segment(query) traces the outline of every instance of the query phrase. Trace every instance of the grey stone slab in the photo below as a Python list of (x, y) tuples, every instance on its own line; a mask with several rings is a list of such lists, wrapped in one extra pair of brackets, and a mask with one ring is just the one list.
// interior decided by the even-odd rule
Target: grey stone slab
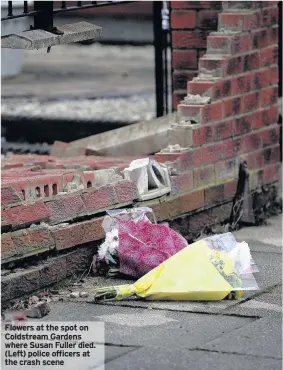
[[(270, 245), (277, 247), (277, 250), (282, 253), (282, 214), (270, 218), (267, 225), (250, 227), (243, 228), (233, 233), (237, 240), (241, 241), (244, 240), (248, 242), (251, 241), (257, 241), (261, 244), (262, 243), (266, 245)], [(262, 251), (266, 250), (263, 246)]]
[(157, 351), (153, 348), (143, 348), (130, 353), (106, 364), (105, 370), (183, 370), (261, 370), (282, 370), (282, 364), (281, 360), (259, 357), (246, 356), (240, 355), (198, 351), (192, 351), (181, 349), (162, 348)]
[(162, 302), (162, 301), (153, 302), (145, 301), (138, 299), (130, 299), (114, 302), (109, 302), (104, 305), (111, 305), (129, 307), (136, 307), (153, 309), (175, 311), (187, 312), (202, 313), (212, 313), (217, 314), (222, 312), (228, 308), (238, 305), (238, 301), (232, 301), (211, 302), (170, 302), (166, 301)]
[(109, 362), (130, 352), (135, 351), (140, 347), (123, 346), (107, 345), (105, 347), (105, 363)]
[(225, 335), (220, 338), (208, 342), (200, 348), (212, 351), (226, 352), (257, 356), (277, 358), (282, 359), (282, 318), (276, 317), (264, 317), (253, 322), (239, 329)]
[(163, 311), (159, 310), (153, 310), (112, 306), (77, 303), (56, 303), (51, 305), (51, 312), (43, 319), (49, 321), (55, 320), (78, 321), (82, 321), (86, 320), (95, 321), (101, 321), (105, 322), (105, 326), (106, 342), (117, 345), (138, 346), (167, 347), (180, 347), (193, 348), (197, 345), (199, 346), (210, 340), (217, 338), (252, 322), (254, 319), (248, 318), (229, 317), (225, 316)]
[(253, 274), (256, 280), (259, 287), (260, 291), (249, 291), (245, 293), (245, 298), (249, 298), (255, 296), (253, 295), (258, 295), (259, 292), (266, 289), (273, 288), (274, 286), (282, 283), (282, 263), (281, 256), (277, 254), (273, 253), (252, 252), (252, 256), (260, 272)]
[(59, 31), (64, 33), (61, 35), (56, 35), (52, 33), (39, 29), (38, 30), (24, 31), (17, 34), (12, 34), (6, 35), (1, 37), (1, 48), (21, 49), (25, 49), (32, 50), (36, 49), (45, 48), (52, 46), (82, 41), (87, 40), (100, 38), (102, 29), (99, 27), (88, 22), (76, 22), (78, 23), (67, 24), (57, 27)]
[(260, 317), (269, 316), (276, 316), (280, 317), (282, 314), (282, 286), (280, 285), (267, 293), (263, 293), (259, 295), (255, 296), (255, 298), (231, 307), (229, 307), (225, 310), (225, 314), (231, 314), (251, 316), (256, 316)]

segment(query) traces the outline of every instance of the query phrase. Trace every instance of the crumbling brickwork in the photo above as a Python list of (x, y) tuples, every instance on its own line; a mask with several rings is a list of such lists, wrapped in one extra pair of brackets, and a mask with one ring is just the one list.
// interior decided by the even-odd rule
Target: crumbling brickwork
[(222, 8), (221, 1), (171, 1), (172, 10), (171, 14), (172, 44), (173, 90), (173, 102), (175, 109), (180, 101), (187, 94), (187, 81), (198, 75), (198, 61), (206, 52), (207, 38), (210, 32), (217, 30), (218, 20), (218, 15)]
[[(170, 145), (178, 144), (185, 149), (180, 153), (169, 151), (158, 154), (158, 160), (165, 162), (178, 160), (180, 171), (193, 177), (193, 190), (203, 201), (204, 206), (213, 203), (213, 199), (223, 199), (234, 192), (240, 159), (246, 159), (250, 173), (250, 186), (252, 190), (264, 185), (278, 181), (280, 152), (279, 141), (278, 109), (278, 3), (273, 1), (252, 1), (238, 2), (222, 2), (222, 12), (213, 10), (214, 2), (172, 2), (173, 52), (173, 66), (175, 75), (179, 73), (178, 68), (190, 70), (194, 59), (189, 56), (200, 44), (193, 36), (197, 31), (184, 31), (183, 28), (193, 28), (195, 24), (193, 12), (198, 18), (203, 10), (196, 11), (197, 7), (207, 7), (218, 16), (218, 28), (216, 32), (208, 32), (201, 45), (206, 44), (206, 52), (197, 51), (202, 54), (198, 61), (198, 76), (187, 80), (187, 95), (180, 103), (179, 88), (183, 86), (174, 84), (174, 96), (179, 96), (177, 103), (177, 123), (171, 127)], [(176, 55), (188, 53), (188, 59), (178, 62)], [(183, 30), (176, 30), (179, 26)]]
[[(176, 2), (172, 3), (174, 96), (180, 98), (179, 91), (185, 92), (184, 100), (177, 104), (176, 122), (158, 122), (159, 129), (154, 131), (148, 130), (146, 137), (137, 135), (151, 123), (144, 123), (131, 135), (123, 129), (119, 137), (127, 137), (131, 142), (124, 151), (132, 157), (120, 157), (124, 147), (120, 145), (115, 158), (115, 145), (111, 143), (109, 150), (112, 156), (96, 156), (97, 144), (93, 137), (70, 143), (57, 143), (52, 150), (56, 156), (11, 156), (2, 161), (1, 207), (2, 211), (1, 264), (10, 269), (33, 256), (59, 256), (55, 260), (30, 270), (2, 277), (2, 294), (5, 300), (16, 297), (33, 289), (31, 283), (36, 277), (37, 289), (71, 275), (78, 265), (78, 259), (92, 256), (93, 251), (105, 234), (101, 225), (106, 209), (139, 206), (147, 206), (153, 208), (157, 221), (173, 221), (169, 224), (190, 240), (203, 228), (228, 219), (237, 185), (240, 161), (247, 160), (250, 188), (253, 192), (263, 186), (276, 184), (279, 179), (279, 165), (280, 157), (277, 95), (278, 91), (278, 3), (273, 1), (217, 2)], [(161, 163), (166, 163), (170, 174), (171, 192), (147, 201), (140, 201), (136, 182), (125, 180), (123, 171), (135, 159), (146, 155)], [(134, 146), (138, 149), (147, 138), (149, 142), (143, 146), (148, 149), (139, 156), (130, 149)], [(161, 151), (153, 154), (153, 149)], [(73, 158), (64, 158), (68, 154)]]

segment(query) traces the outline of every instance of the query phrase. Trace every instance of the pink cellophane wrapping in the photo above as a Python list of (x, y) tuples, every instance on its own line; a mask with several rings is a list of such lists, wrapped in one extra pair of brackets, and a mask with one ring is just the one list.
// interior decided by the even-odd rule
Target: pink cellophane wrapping
[(120, 265), (120, 272), (123, 274), (138, 278), (142, 276), (181, 250), (189, 244), (187, 242), (183, 237), (173, 230), (166, 226), (161, 224), (153, 224), (145, 218), (146, 219), (141, 219), (136, 222), (132, 220), (119, 220), (119, 245), (118, 250)]

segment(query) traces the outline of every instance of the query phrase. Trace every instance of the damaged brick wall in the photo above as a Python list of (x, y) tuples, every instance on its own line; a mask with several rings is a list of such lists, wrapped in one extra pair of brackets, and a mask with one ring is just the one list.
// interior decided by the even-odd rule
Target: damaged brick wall
[[(177, 2), (173, 4), (173, 42), (179, 42), (173, 52), (173, 61), (176, 67), (175, 76), (183, 72), (186, 77), (187, 95), (177, 108), (177, 122), (168, 124), (165, 129), (148, 134), (150, 138), (162, 136), (162, 146), (170, 143), (168, 147), (150, 157), (169, 166), (171, 193), (146, 201), (140, 202), (136, 183), (123, 179), (123, 171), (138, 155), (131, 157), (106, 157), (93, 155), (68, 158), (57, 158), (49, 156), (11, 156), (2, 161), (1, 206), (2, 210), (1, 263), (9, 271), (2, 279), (2, 302), (59, 281), (71, 275), (79, 267), (84, 269), (89, 267), (91, 257), (104, 235), (101, 225), (106, 209), (137, 206), (153, 207), (157, 221), (170, 221), (170, 226), (179, 231), (189, 240), (197, 236), (203, 228), (228, 219), (236, 190), (240, 160), (246, 159), (250, 174), (250, 189), (255, 190), (264, 185), (276, 184), (279, 178), (279, 142), (277, 94), (278, 84), (277, 44), (278, 40), (278, 10), (276, 2), (234, 2), (222, 3), (223, 10), (218, 9), (220, 2)], [(198, 59), (198, 77), (191, 79), (197, 64), (190, 64), (192, 54)], [(45, 262), (36, 267), (29, 265), (33, 258)], [(198, 44), (196, 35), (205, 35), (205, 43)], [(23, 271), (16, 271), (15, 267), (21, 267), (27, 263), (29, 267)], [(202, 20), (212, 14), (211, 24)], [(210, 25), (219, 27), (217, 32), (211, 32)], [(198, 34), (201, 25), (209, 28)], [(72, 148), (76, 143), (62, 145)], [(183, 30), (187, 24), (191, 25), (188, 30)], [(102, 177), (99, 170), (106, 171)], [(194, 54), (195, 46), (200, 46)], [(130, 138), (134, 143), (134, 134)]]
[(186, 95), (187, 89), (187, 82), (197, 75), (198, 69), (198, 60), (206, 53), (207, 37), (211, 31), (217, 31), (218, 19), (218, 15), (222, 8), (221, 1), (172, 1), (171, 4), (172, 9), (171, 14), (172, 43), (173, 91), (173, 104), (175, 109), (180, 101)]
[[(159, 162), (176, 162), (179, 172), (173, 182), (190, 189), (191, 194), (187, 193), (182, 201), (183, 211), (215, 205), (232, 197), (235, 192), (239, 165), (242, 158), (247, 161), (250, 174), (250, 189), (255, 190), (263, 185), (275, 183), (279, 180), (279, 162), (280, 158), (278, 112), (278, 3), (271, 1), (222, 2), (222, 11), (211, 9), (216, 6), (214, 2), (191, 2), (172, 2), (173, 58), (175, 98), (179, 93), (179, 89), (184, 86), (185, 77), (181, 85), (176, 83), (178, 75), (188, 76), (186, 97), (177, 106), (177, 123), (171, 126), (169, 141), (171, 145), (179, 145), (182, 149), (170, 146), (156, 155)], [(207, 32), (207, 37), (195, 37), (202, 34), (197, 30), (186, 30), (199, 24), (200, 15), (205, 11), (202, 7), (207, 7), (213, 16), (218, 15), (217, 32)], [(195, 55), (201, 56), (198, 60), (198, 77), (190, 78), (196, 62)], [(199, 49), (200, 45), (206, 48), (205, 52)]]

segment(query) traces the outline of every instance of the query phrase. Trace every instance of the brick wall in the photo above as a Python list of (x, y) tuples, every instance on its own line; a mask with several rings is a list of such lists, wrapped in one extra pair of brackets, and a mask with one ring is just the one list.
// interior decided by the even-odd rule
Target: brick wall
[[(264, 185), (276, 182), (279, 178), (279, 159), (280, 155), (277, 96), (278, 92), (278, 3), (273, 1), (251, 2), (222, 2), (223, 10), (215, 9), (216, 2), (179, 2), (172, 2), (174, 90), (175, 102), (177, 104), (177, 123), (171, 127), (169, 141), (171, 145), (178, 144), (185, 149), (181, 152), (164, 152), (157, 154), (157, 159), (162, 162), (174, 162), (179, 165), (180, 176), (192, 177), (191, 195), (187, 194), (187, 198), (199, 199), (199, 207), (205, 207), (225, 200), (234, 195), (240, 160), (246, 159), (250, 173), (250, 188), (254, 190)], [(218, 24), (216, 32), (200, 31), (201, 20), (206, 12), (212, 15), (213, 25)], [(179, 93), (185, 88), (188, 95), (179, 103)], [(191, 78), (196, 72), (198, 77)], [(198, 70), (194, 72), (198, 61)]]
[(207, 37), (211, 31), (216, 31), (218, 23), (218, 15), (222, 8), (221, 1), (171, 1), (172, 10), (171, 17), (172, 39), (173, 54), (172, 56), (173, 78), (173, 101), (175, 109), (180, 100), (186, 95), (187, 86), (187, 82), (197, 75), (198, 69), (198, 60), (206, 53)]

